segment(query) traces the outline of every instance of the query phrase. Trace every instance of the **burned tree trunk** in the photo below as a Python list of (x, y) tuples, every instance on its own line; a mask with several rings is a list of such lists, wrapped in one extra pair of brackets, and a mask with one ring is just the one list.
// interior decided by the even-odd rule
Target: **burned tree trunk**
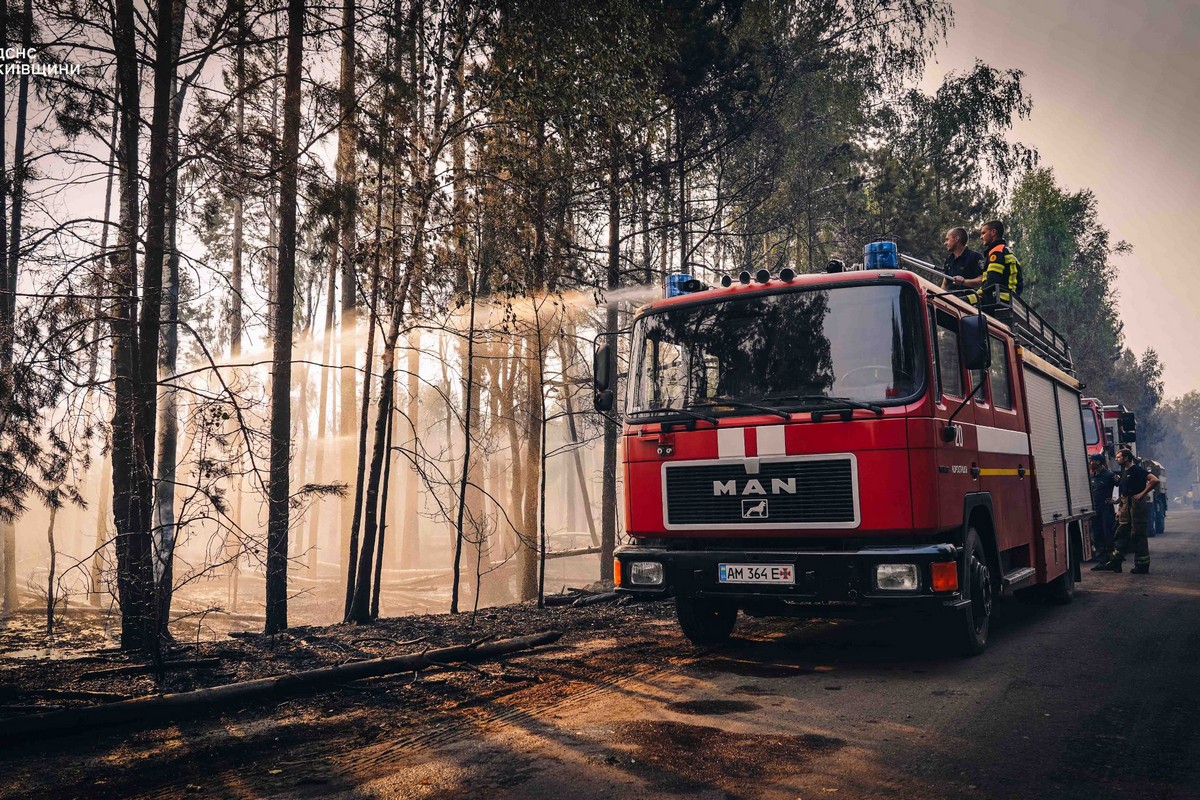
[[(356, 431), (356, 394), (357, 276), (356, 269), (357, 239), (357, 100), (355, 94), (356, 66), (356, 0), (345, 0), (342, 6), (341, 37), (342, 42), (338, 93), (339, 111), (338, 144), (335, 168), (336, 189), (339, 213), (338, 228), (338, 245), (341, 267), (341, 307), (342, 311), (340, 361), (340, 425), (342, 473), (348, 472), (355, 456), (351, 437)], [(355, 554), (350, 552), (352, 518), (356, 512), (349, 494), (342, 503), (341, 538), (340, 552), (347, 560), (347, 574), (355, 568)], [(357, 431), (361, 437), (366, 432)]]
[(411, 282), (412, 266), (406, 271), (403, 283), (397, 291), (396, 283), (398, 265), (394, 263), (391, 278), (391, 316), (380, 359), (382, 368), (381, 389), (375, 424), (373, 449), (365, 495), (362, 538), (359, 554), (355, 587), (350, 610), (346, 619), (362, 623), (369, 621), (373, 558), (379, 517), (380, 484), (384, 459), (388, 456), (387, 430), (394, 400), (396, 347), (399, 337), (405, 299)]
[[(615, 547), (617, 522), (616, 517), (616, 483), (618, 430), (615, 421), (607, 414), (604, 419), (602, 508), (601, 529), (600, 578), (605, 581), (613, 580), (613, 554)], [(609, 238), (606, 283), (610, 290), (618, 288), (620, 279), (620, 198), (619, 188), (620, 150), (617, 132), (612, 131), (610, 145), (610, 167), (608, 195)], [(615, 333), (618, 325), (616, 303), (609, 302), (606, 311), (605, 332)], [(610, 348), (610, 374), (616, 375), (616, 346)]]
[(366, 448), (371, 398), (371, 374), (376, 328), (378, 324), (378, 309), (380, 286), (379, 264), (377, 259), (372, 276), (372, 292), (369, 313), (366, 352), (364, 358), (364, 375), (360, 422), (358, 428), (358, 452), (354, 498), (349, 541), (347, 549), (347, 573), (344, 612), (345, 619), (350, 619), (357, 577), (359, 540), (362, 523), (362, 510), (365, 485)]
[(287, 63), (285, 79), (280, 191), (280, 244), (274, 296), (276, 305), (271, 384), (270, 468), (267, 547), (266, 603), (265, 632), (274, 633), (287, 628), (287, 568), (290, 488), (290, 404), (292, 343), (295, 294), (297, 191), (301, 94), (300, 85), (303, 52), (304, 0), (288, 0)]
[[(149, 326), (139, 324), (137, 304), (138, 178), (138, 156), (140, 117), (140, 89), (133, 0), (116, 0), (113, 37), (121, 108), (120, 207), (119, 250), (113, 277), (113, 350), (114, 405), (112, 422), (113, 504), (116, 538), (118, 597), (122, 614), (122, 647), (155, 651), (157, 632), (154, 622), (154, 596), (151, 535), (152, 485), (149, 459), (153, 451), (154, 403), (157, 376), (152, 374), (150, 387), (145, 387), (141, 372), (148, 350), (157, 355), (157, 306), (161, 285), (161, 259), (157, 284), (147, 267), (145, 299), (154, 294), (154, 315)], [(170, 37), (172, 3), (162, 3), (158, 14), (160, 54), (169, 55), (164, 37)], [(153, 330), (153, 342), (142, 342), (142, 331)], [(156, 73), (156, 102), (159, 96)], [(156, 120), (165, 124), (165, 115)]]
[[(29, 75), (23, 72), (18, 83), (12, 188), (11, 233), (0, 248), (0, 259), (4, 262), (0, 315), (0, 372), (6, 372), (13, 367), (16, 315), (16, 297), (26, 173), (25, 144), (27, 122)], [(16, 569), (16, 529), (12, 519), (0, 519), (0, 562), (3, 566), (0, 608), (6, 613), (14, 610), (18, 604), (18, 593)], [(32, 44), (32, 0), (25, 0), (21, 23), (21, 46), (27, 52)], [(7, 47), (7, 29), (8, 23), (7, 0), (3, 0), (4, 43)], [(3, 169), (3, 156), (0, 156), (0, 182), (7, 189), (7, 176)], [(4, 227), (3, 203), (4, 195), (0, 193), (0, 228)], [(0, 108), (6, 108), (4, 95), (0, 93)], [(0, 153), (5, 148), (0, 137)]]
[[(232, 356), (237, 357), (241, 351), (243, 318), (242, 297), (243, 288), (244, 210), (245, 187), (240, 178), (233, 192), (232, 251), (230, 303), (229, 307), (230, 335), (230, 351)], [(237, 170), (243, 169), (245, 131), (246, 51), (246, 6), (244, 0), (239, 0), (238, 7), (235, 78), (236, 82), (235, 117), (235, 127)]]
[[(167, 384), (159, 411), (160, 425), (155, 504), (156, 557), (155, 562), (159, 630), (165, 635), (169, 618), (173, 585), (173, 565), (177, 526), (175, 515), (175, 487), (178, 428), (178, 392), (173, 385)], [(158, 365), (168, 380), (174, 376), (177, 367), (180, 284), (180, 258), (176, 242), (177, 220), (179, 128), (186, 89), (178, 90), (173, 79), (168, 135), (165, 199), (165, 241), (167, 269), (165, 309), (168, 323), (162, 334), (162, 349)], [(173, 22), (171, 61), (173, 71), (181, 45), (186, 4), (185, 0), (175, 0), (176, 12)]]
[(470, 281), (470, 303), (466, 363), (464, 371), (465, 386), (464, 391), (465, 402), (464, 415), (464, 448), (458, 497), (455, 546), (452, 576), (451, 613), (456, 614), (459, 610), (460, 574), (465, 533), (464, 528), (464, 517), (466, 509), (468, 485), (472, 470), (471, 452), (473, 427), (472, 418), (474, 407), (478, 402), (478, 394), (477, 383), (474, 379), (474, 358), (477, 281)]

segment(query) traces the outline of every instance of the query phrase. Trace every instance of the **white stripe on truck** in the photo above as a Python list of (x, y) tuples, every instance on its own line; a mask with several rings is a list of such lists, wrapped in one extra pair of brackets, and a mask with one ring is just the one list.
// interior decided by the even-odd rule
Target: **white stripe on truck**
[(757, 428), (757, 455), (761, 457), (770, 456), (786, 455), (784, 432), (784, 426), (780, 425), (762, 426)]
[(718, 458), (745, 458), (745, 446), (744, 429), (740, 427), (724, 429), (720, 427), (717, 431)]
[(976, 427), (979, 452), (994, 453), (1026, 456), (1030, 453), (1028, 433), (1020, 431), (1015, 431), (980, 425)]

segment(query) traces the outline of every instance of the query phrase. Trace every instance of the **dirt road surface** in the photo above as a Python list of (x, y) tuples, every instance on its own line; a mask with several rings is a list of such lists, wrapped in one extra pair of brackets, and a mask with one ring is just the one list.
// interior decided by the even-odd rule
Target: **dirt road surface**
[[(1000, 609), (987, 654), (961, 660), (938, 654), (930, 636), (887, 620), (816, 621), (741, 620), (733, 644), (700, 652), (681, 639), (666, 603), (607, 611), (617, 621), (569, 632), (559, 647), (470, 671), (372, 682), (316, 697), (245, 709), (152, 731), (114, 731), (33, 743), (0, 754), (0, 793), (13, 797), (536, 798), (953, 798), (1200, 798), (1200, 513), (1175, 511), (1165, 536), (1151, 539), (1152, 575), (1086, 574), (1075, 603), (1065, 607), (1007, 601)], [(549, 611), (529, 624), (549, 627)]]

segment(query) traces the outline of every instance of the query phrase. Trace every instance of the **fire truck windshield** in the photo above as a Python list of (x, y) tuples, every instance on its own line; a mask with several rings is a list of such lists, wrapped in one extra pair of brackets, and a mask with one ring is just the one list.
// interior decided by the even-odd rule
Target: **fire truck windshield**
[(1100, 443), (1100, 432), (1097, 425), (1095, 412), (1091, 406), (1086, 404), (1081, 406), (1081, 412), (1085, 441), (1085, 445), (1092, 446)]
[(747, 402), (775, 408), (818, 406), (823, 398), (841, 398), (882, 405), (900, 403), (918, 394), (924, 387), (926, 356), (920, 301), (912, 286), (889, 284), (861, 284), (822, 289), (804, 289), (673, 307), (641, 317), (634, 327), (627, 412), (703, 407), (711, 413), (721, 413), (721, 400), (731, 401), (727, 410), (746, 413)]

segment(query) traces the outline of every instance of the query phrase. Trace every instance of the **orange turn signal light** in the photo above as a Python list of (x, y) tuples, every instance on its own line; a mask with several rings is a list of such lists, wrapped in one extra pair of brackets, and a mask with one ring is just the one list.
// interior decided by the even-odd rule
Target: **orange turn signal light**
[(958, 590), (959, 586), (958, 579), (958, 566), (956, 562), (936, 562), (931, 565), (931, 585), (934, 592), (949, 592)]
[(614, 558), (613, 570), (614, 582), (614, 586), (620, 586), (622, 581), (621, 567), (621, 563), (619, 559)]

